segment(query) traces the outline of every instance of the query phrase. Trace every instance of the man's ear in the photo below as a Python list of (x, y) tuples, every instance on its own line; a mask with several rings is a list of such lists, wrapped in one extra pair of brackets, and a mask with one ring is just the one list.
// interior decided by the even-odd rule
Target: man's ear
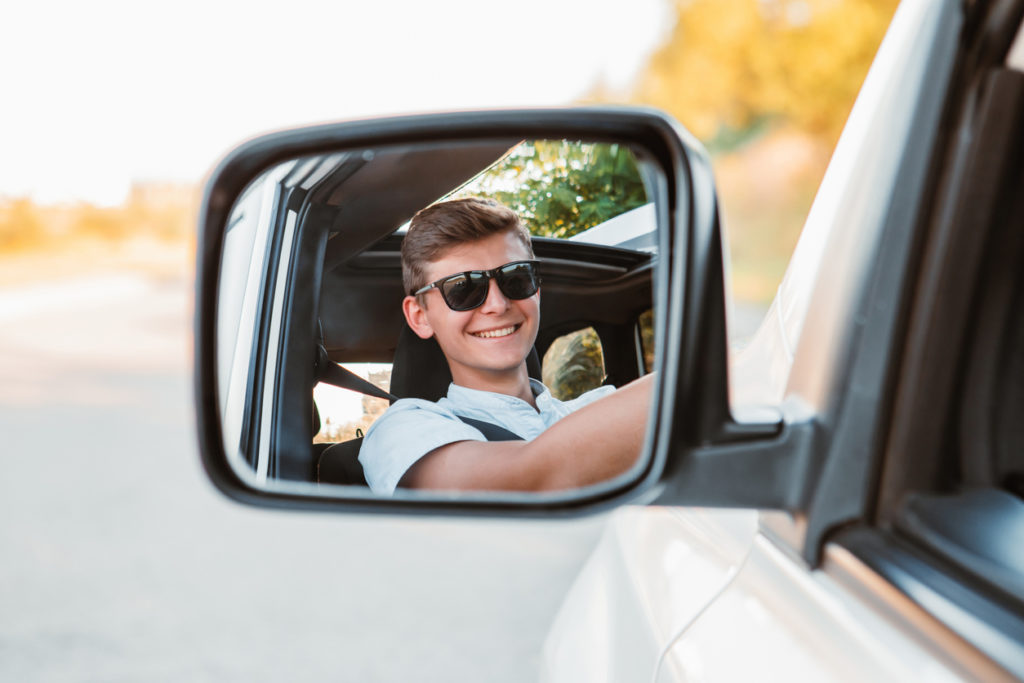
[(402, 309), (407, 323), (414, 333), (422, 339), (430, 339), (434, 334), (432, 327), (427, 319), (425, 307), (421, 306), (420, 302), (416, 296), (406, 296), (402, 303)]

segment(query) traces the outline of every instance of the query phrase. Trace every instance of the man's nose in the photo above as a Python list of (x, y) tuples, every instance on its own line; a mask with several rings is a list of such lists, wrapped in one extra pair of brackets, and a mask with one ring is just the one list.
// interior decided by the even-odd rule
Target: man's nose
[(509, 302), (507, 298), (501, 291), (495, 279), (491, 278), (488, 283), (488, 293), (484, 303), (481, 305), (481, 312), (490, 313), (503, 313), (509, 306)]

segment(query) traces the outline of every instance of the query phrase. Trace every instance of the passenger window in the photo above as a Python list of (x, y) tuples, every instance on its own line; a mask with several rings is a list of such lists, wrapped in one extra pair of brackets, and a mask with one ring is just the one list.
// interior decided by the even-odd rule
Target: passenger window
[[(323, 383), (318, 383), (313, 391), (313, 398), (320, 416), (320, 431), (314, 436), (313, 443), (331, 443), (353, 439), (364, 434), (377, 418), (387, 409), (389, 404), (387, 400), (362, 394)], [(388, 363), (341, 363), (343, 367), (389, 392), (392, 366)]]
[(542, 380), (554, 397), (560, 400), (569, 400), (602, 385), (606, 377), (602, 346), (599, 338), (592, 326), (559, 337), (550, 346), (544, 356), (542, 363)]
[(637, 325), (638, 329), (639, 352), (641, 353), (644, 374), (653, 372), (654, 368), (654, 328), (653, 309), (649, 309), (640, 315)]

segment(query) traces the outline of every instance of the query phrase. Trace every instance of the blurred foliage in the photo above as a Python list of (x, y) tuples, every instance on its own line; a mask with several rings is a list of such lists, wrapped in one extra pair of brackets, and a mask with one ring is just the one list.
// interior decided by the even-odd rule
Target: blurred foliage
[(600, 339), (593, 328), (589, 327), (557, 338), (546, 351), (542, 363), (542, 381), (549, 389), (554, 397), (563, 401), (575, 398), (590, 390), (601, 386), (606, 376)]
[(518, 212), (532, 235), (567, 238), (593, 227), (618, 215), (647, 203), (646, 192), (632, 152), (626, 147), (617, 144), (585, 143), (562, 140), (524, 141), (497, 163), (455, 193), (451, 197), (484, 196), (493, 198)]
[(735, 145), (736, 132), (749, 130), (767, 120), (795, 127), (834, 145), (899, 0), (675, 0), (677, 22), (666, 44), (653, 55), (635, 90), (634, 100), (669, 110), (710, 147)]
[(44, 218), (30, 199), (19, 198), (0, 205), (0, 252), (14, 250), (31, 246), (37, 243), (46, 232)]
[(86, 203), (52, 205), (38, 204), (28, 198), (0, 199), (0, 252), (46, 249), (53, 249), (83, 239), (114, 242), (143, 237), (172, 241), (191, 239), (193, 235), (197, 202), (196, 188), (186, 185), (164, 184), (145, 184), (134, 187), (126, 202), (118, 206), (99, 207)]
[(735, 300), (766, 304), (775, 294), (832, 151), (899, 0), (670, 0), (677, 21), (663, 45), (655, 51), (627, 93), (613, 93), (600, 83), (584, 101), (633, 103), (655, 106), (675, 116), (707, 146), (712, 155), (731, 266), (731, 286)]

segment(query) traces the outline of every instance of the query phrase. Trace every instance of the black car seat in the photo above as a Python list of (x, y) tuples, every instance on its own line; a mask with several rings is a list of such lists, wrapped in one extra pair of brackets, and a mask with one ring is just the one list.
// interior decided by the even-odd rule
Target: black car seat
[[(323, 425), (320, 416), (317, 405), (314, 400), (312, 408), (312, 433), (315, 437), (319, 433)], [(328, 442), (313, 443), (313, 450), (315, 459), (318, 459), (323, 450), (324, 450), (332, 444)]]
[[(404, 322), (399, 336), (392, 368), (390, 393), (399, 398), (419, 398), (435, 402), (445, 395), (452, 380), (450, 370), (441, 349), (433, 338), (422, 340)], [(350, 485), (367, 485), (358, 456), (362, 437), (348, 441), (334, 444), (322, 451), (317, 462), (317, 482)], [(463, 418), (464, 421), (482, 431), (488, 439), (494, 441), (520, 438), (496, 425)], [(534, 347), (527, 358), (527, 369), (530, 377), (540, 380), (541, 370), (538, 354)]]

